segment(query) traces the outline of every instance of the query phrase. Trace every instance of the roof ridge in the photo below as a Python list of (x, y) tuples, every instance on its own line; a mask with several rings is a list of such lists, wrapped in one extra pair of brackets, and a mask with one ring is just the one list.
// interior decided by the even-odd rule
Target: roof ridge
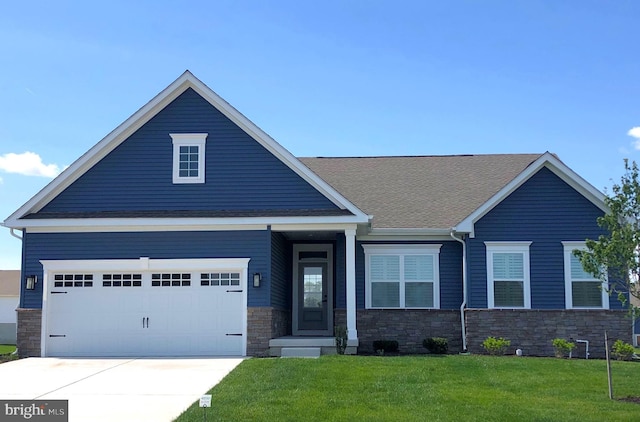
[(536, 156), (541, 156), (545, 153), (497, 153), (493, 154), (489, 153), (490, 154), (450, 154), (436, 155), (438, 154), (430, 155), (427, 154), (423, 155), (387, 155), (365, 156), (301, 156), (295, 157), (301, 159), (374, 159), (397, 158), (434, 158), (457, 157), (473, 157), (506, 156), (523, 156), (527, 155)]

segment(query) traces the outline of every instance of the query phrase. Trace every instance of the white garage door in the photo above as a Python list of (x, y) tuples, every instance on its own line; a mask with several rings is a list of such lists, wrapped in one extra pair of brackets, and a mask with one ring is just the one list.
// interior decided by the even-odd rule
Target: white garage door
[(244, 355), (246, 348), (246, 295), (248, 259), (235, 260), (151, 260), (144, 258), (140, 260), (120, 261), (49, 261), (43, 261), (46, 276), (45, 283), (44, 330), (44, 356), (219, 356)]

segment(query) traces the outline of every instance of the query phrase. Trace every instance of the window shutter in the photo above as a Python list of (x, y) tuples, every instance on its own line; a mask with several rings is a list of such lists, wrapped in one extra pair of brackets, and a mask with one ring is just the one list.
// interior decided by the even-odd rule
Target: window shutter
[(578, 258), (571, 253), (570, 259), (571, 269), (571, 280), (593, 280), (594, 276), (584, 270), (582, 264)]
[(501, 279), (506, 280), (513, 279), (520, 280), (524, 278), (524, 270), (523, 253), (493, 253), (493, 271), (494, 279)]
[(371, 277), (371, 281), (400, 280), (400, 257), (398, 256), (372, 255), (370, 263)]
[(434, 259), (433, 255), (408, 255), (404, 257), (404, 275), (405, 280), (409, 280), (434, 281)]

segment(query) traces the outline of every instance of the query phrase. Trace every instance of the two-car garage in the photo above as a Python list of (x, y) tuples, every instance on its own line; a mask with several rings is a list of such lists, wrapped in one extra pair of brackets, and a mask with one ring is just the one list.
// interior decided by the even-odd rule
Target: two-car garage
[(42, 336), (42, 356), (241, 356), (246, 354), (246, 319), (248, 258), (220, 259), (143, 259), (115, 260), (41, 261), (44, 269)]

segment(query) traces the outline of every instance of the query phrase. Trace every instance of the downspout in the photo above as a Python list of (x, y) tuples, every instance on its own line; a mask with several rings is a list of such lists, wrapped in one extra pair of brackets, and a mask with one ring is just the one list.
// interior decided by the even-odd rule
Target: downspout
[(464, 311), (467, 303), (467, 269), (466, 248), (466, 244), (463, 239), (459, 238), (454, 235), (456, 228), (452, 226), (450, 233), (451, 237), (462, 244), (463, 255), (462, 256), (462, 276), (463, 300), (460, 306), (461, 325), (462, 341), (462, 348), (463, 352), (467, 352), (466, 336), (465, 315)]
[(14, 228), (10, 228), (10, 234), (14, 237), (22, 241), (23, 238), (14, 233)]

